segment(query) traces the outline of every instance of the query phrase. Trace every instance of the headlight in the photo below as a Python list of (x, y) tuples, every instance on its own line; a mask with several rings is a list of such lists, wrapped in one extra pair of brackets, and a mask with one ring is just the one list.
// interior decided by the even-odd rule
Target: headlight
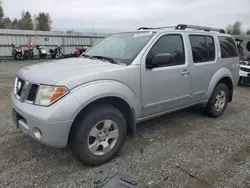
[(43, 106), (48, 106), (50, 105), (64, 96), (69, 93), (68, 89), (66, 87), (56, 86), (40, 85), (36, 96), (35, 104)]

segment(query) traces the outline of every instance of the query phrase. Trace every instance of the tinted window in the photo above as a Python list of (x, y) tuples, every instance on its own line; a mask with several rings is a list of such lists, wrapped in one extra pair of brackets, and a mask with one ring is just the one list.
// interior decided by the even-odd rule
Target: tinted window
[(192, 47), (193, 61), (196, 63), (202, 62), (206, 62), (208, 58), (207, 48), (205, 38), (204, 36), (190, 36), (189, 39), (190, 37), (191, 47)]
[(168, 53), (172, 55), (172, 58), (173, 60), (171, 64), (164, 66), (169, 66), (185, 64), (185, 55), (183, 42), (182, 37), (181, 35), (166, 35), (162, 37), (155, 43), (155, 44), (150, 51), (147, 57), (147, 61), (152, 61), (153, 56), (163, 53)]
[(207, 44), (208, 52), (208, 61), (214, 61), (215, 59), (215, 46), (213, 37), (209, 36), (206, 36), (205, 39)]
[(237, 57), (238, 55), (236, 46), (234, 40), (230, 37), (218, 37), (220, 42), (221, 52), (221, 57), (224, 58)]
[(209, 36), (195, 35), (191, 35), (189, 36), (192, 49), (193, 60), (195, 64), (196, 63), (207, 62), (215, 60), (215, 46), (213, 37)]

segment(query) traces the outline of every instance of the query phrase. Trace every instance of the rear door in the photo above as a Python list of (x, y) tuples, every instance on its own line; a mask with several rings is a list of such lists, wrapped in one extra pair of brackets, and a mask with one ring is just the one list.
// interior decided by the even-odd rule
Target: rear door
[(192, 67), (190, 71), (191, 73), (191, 93), (192, 97), (191, 102), (193, 103), (200, 102), (204, 100), (205, 100), (205, 94), (208, 88), (210, 82), (214, 74), (218, 68), (216, 64), (218, 57), (218, 50), (220, 50), (215, 47), (219, 45), (215, 45), (217, 41), (215, 36), (211, 34), (211, 35), (205, 34), (207, 35), (195, 34), (189, 34), (188, 37), (190, 42), (191, 52), (192, 55), (191, 58)]

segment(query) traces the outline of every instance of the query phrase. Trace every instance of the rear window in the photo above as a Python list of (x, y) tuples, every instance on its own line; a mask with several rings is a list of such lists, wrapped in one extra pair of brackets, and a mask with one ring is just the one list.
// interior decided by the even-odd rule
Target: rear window
[(235, 42), (234, 42), (233, 38), (229, 37), (225, 37), (221, 36), (219, 37), (218, 37), (220, 42), (221, 52), (221, 56), (222, 58), (226, 58), (237, 57), (238, 55), (238, 54)]

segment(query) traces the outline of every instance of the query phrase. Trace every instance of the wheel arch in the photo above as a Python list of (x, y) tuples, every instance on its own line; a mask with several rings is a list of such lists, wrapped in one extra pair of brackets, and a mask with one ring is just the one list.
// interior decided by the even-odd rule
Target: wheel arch
[(234, 88), (233, 81), (233, 77), (230, 70), (227, 68), (220, 68), (215, 74), (210, 82), (209, 87), (207, 93), (207, 98), (209, 99), (211, 96), (215, 88), (218, 84), (223, 83), (228, 87), (229, 91), (229, 102), (231, 102), (233, 97), (233, 92)]
[(218, 83), (217, 84), (217, 85), (221, 83), (224, 83), (228, 88), (229, 93), (228, 100), (230, 103), (232, 101), (233, 95), (233, 85), (232, 80), (228, 77), (222, 77), (224, 78), (220, 79)]
[(105, 104), (111, 105), (121, 111), (124, 116), (126, 120), (127, 126), (127, 130), (128, 130), (127, 134), (131, 134), (129, 133), (135, 134), (136, 128), (136, 119), (135, 110), (131, 107), (127, 101), (119, 97), (115, 96), (110, 96), (106, 97), (103, 97), (96, 99), (92, 101), (80, 110), (76, 116), (72, 124), (70, 129), (68, 141), (70, 141), (70, 137), (71, 139), (77, 126), (77, 122), (80, 121), (81, 117), (82, 119), (86, 113), (91, 107), (100, 105)]

